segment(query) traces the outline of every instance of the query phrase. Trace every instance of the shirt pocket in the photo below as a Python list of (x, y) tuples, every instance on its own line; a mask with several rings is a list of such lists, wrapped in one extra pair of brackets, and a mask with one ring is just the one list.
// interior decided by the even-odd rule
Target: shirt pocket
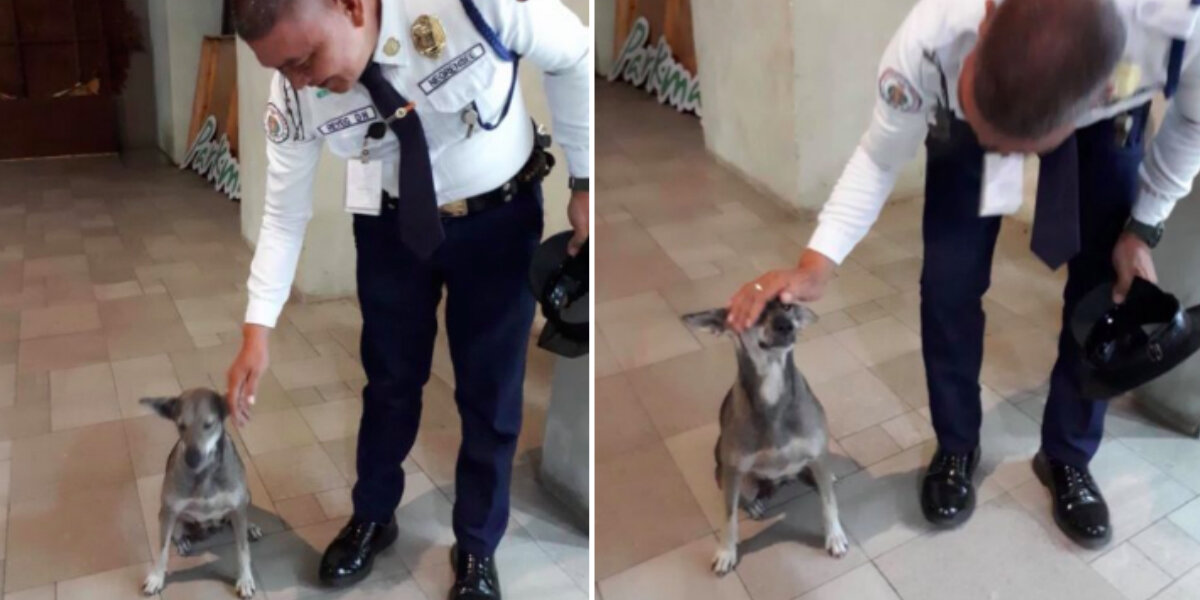
[(417, 83), (428, 105), (436, 112), (446, 114), (460, 114), (472, 104), (484, 100), (488, 90), (492, 87), (498, 72), (496, 61), (484, 43), (478, 42), (435, 68)]

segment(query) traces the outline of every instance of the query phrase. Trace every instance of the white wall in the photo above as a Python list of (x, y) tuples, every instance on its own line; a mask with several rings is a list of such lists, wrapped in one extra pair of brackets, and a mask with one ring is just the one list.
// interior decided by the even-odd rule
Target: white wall
[(151, 28), (151, 46), (153, 57), (158, 130), (157, 137), (159, 147), (177, 163), (182, 161), (187, 152), (187, 133), (189, 129), (203, 36), (220, 34), (222, 5), (221, 0), (150, 0), (149, 12)]
[(791, 76), (794, 70), (793, 33), (790, 0), (756, 0), (749, 2), (730, 2), (726, 0), (692, 0), (693, 27), (696, 46), (706, 147), (721, 161), (782, 198), (790, 200), (796, 197), (798, 155), (794, 135), (796, 121), (794, 110), (796, 87)]
[[(876, 71), (884, 49), (915, 0), (864, 0), (851, 7), (838, 0), (760, 0), (734, 3), (721, 0), (691, 0), (701, 85), (706, 146), (717, 158), (788, 203), (805, 209), (822, 206), (868, 123), (877, 92)], [(916, 160), (900, 179), (894, 196), (905, 196), (920, 192), (923, 160)]]
[[(343, 212), (346, 163), (325, 151), (319, 166), (314, 191), (314, 216), (309, 226), (293, 290), (308, 300), (354, 294), (355, 289), (355, 253), (350, 216)], [(239, 40), (237, 53), (239, 101), (242, 235), (252, 244), (256, 243), (263, 213), (266, 169), (265, 140), (262, 124), (271, 72), (259, 66), (250, 48)], [(545, 184), (546, 236), (569, 228), (566, 212), (568, 198), (566, 161), (560, 149), (554, 147), (558, 165)], [(542, 73), (533, 67), (521, 71), (521, 80), (526, 101), (532, 115), (540, 122), (550, 125), (550, 115), (542, 85)], [(588, 0), (563, 0), (586, 21), (588, 16)]]
[[(313, 191), (314, 215), (309, 225), (293, 289), (305, 299), (318, 299), (352, 294), (355, 289), (355, 254), (350, 216), (344, 212), (345, 162), (325, 150), (319, 163)], [(253, 246), (257, 241), (264, 210), (266, 167), (266, 141), (262, 123), (272, 71), (260, 66), (250, 48), (239, 39), (237, 49), (239, 108), (239, 158), (242, 199), (240, 203), (242, 234)]]
[(615, 58), (614, 53), (614, 46), (616, 19), (616, 11), (615, 0), (595, 0), (594, 6), (595, 20), (593, 24), (596, 73), (604, 75), (608, 73)]

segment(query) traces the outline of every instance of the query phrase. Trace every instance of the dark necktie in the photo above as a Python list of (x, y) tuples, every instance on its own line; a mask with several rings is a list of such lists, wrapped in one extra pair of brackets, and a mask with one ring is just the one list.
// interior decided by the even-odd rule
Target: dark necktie
[[(405, 117), (392, 119), (389, 124), (400, 144), (399, 177), (399, 199), (397, 209), (401, 241), (422, 259), (428, 259), (442, 242), (445, 236), (438, 208), (428, 147), (424, 132), (418, 114), (411, 109)], [(408, 106), (409, 102), (386, 80), (378, 63), (372, 61), (359, 79), (368, 91), (381, 116), (386, 119), (394, 115), (398, 109)]]
[(1078, 151), (1076, 136), (1072, 135), (1056, 149), (1041, 157), (1031, 244), (1031, 249), (1046, 265), (1055, 270), (1076, 255), (1081, 247), (1079, 205), (1079, 184)]

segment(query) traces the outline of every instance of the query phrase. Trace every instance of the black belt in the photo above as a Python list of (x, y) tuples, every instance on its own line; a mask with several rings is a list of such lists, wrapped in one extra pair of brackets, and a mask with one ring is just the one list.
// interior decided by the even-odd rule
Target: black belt
[[(554, 165), (555, 161), (554, 157), (536, 144), (529, 159), (519, 172), (499, 187), (487, 192), (467, 198), (458, 200), (439, 206), (440, 215), (444, 219), (460, 218), (479, 213), (511, 202), (522, 186), (529, 186), (542, 181)], [(383, 202), (385, 210), (396, 210), (398, 199), (384, 191)]]

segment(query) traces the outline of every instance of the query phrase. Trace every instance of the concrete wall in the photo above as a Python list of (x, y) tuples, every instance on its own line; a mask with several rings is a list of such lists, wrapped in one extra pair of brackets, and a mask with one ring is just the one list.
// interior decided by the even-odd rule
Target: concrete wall
[[(702, 119), (707, 147), (720, 160), (796, 207), (816, 208), (823, 204), (867, 125), (876, 95), (876, 72), (883, 50), (915, 0), (870, 0), (856, 4), (853, 10), (837, 0), (765, 0), (737, 3), (716, 0), (693, 0), (692, 6), (704, 110)], [(896, 197), (921, 191), (921, 159), (912, 164), (898, 183)]]
[[(295, 291), (307, 299), (319, 299), (353, 294), (355, 290), (354, 273), (355, 254), (350, 216), (344, 212), (345, 163), (325, 151), (318, 169), (314, 193), (314, 217), (310, 223), (295, 283)], [(241, 205), (243, 236), (252, 244), (256, 243), (263, 213), (266, 169), (264, 132), (261, 126), (271, 72), (259, 66), (251, 50), (239, 39), (237, 52), (238, 74), (242, 200)], [(566, 161), (560, 150), (554, 147), (559, 165), (545, 183), (546, 235), (570, 228), (565, 212), (568, 200)], [(550, 124), (550, 115), (542, 85), (542, 73), (534, 69), (522, 69), (521, 80), (530, 112), (542, 123)], [(588, 0), (564, 0), (585, 22), (588, 17)]]
[(220, 34), (222, 5), (221, 0), (148, 0), (151, 34), (158, 146), (177, 163), (182, 161), (187, 151), (187, 132), (189, 128), (203, 36)]
[(137, 19), (146, 50), (131, 55), (128, 77), (124, 91), (117, 99), (118, 103), (121, 145), (124, 150), (138, 150), (155, 147), (157, 143), (157, 132), (155, 86), (150, 15), (150, 5), (159, 3), (148, 0), (126, 0), (126, 5)]
[(595, 60), (596, 72), (601, 75), (606, 75), (615, 59), (614, 48), (616, 9), (615, 0), (595, 0), (594, 6), (595, 20), (593, 24)]

